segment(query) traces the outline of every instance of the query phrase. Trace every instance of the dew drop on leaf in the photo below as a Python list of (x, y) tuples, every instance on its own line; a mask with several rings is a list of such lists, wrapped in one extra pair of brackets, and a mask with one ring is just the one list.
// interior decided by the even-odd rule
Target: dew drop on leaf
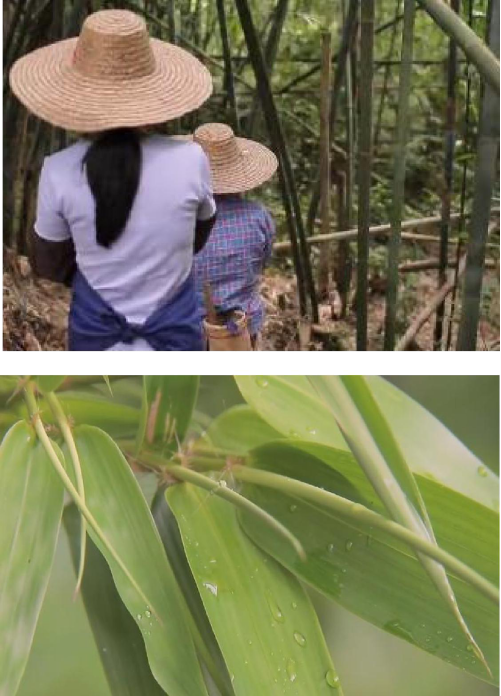
[(325, 678), (326, 682), (328, 686), (337, 689), (339, 685), (339, 678), (333, 670), (330, 670), (326, 673)]
[(138, 620), (142, 620), (142, 616), (141, 614), (137, 614), (137, 618)]
[(333, 552), (335, 547), (333, 543), (329, 543), (327, 547), (327, 550), (331, 553)]
[(145, 615), (147, 618), (151, 618), (151, 612), (148, 610), (145, 611)]
[(295, 661), (289, 658), (287, 661), (286, 670), (290, 681), (293, 682), (296, 680), (297, 677)]
[(317, 430), (314, 427), (310, 426), (306, 428), (307, 432), (311, 435), (315, 435), (317, 434)]
[(282, 623), (285, 621), (282, 611), (271, 595), (268, 592), (267, 596), (268, 604), (272, 615), (277, 622)]
[(256, 383), (259, 387), (264, 388), (268, 387), (269, 383), (268, 384), (268, 380), (263, 377), (260, 377), (256, 378)]
[(297, 509), (297, 505), (294, 504), (290, 506), (289, 509), (291, 513), (295, 512)]
[(448, 643), (451, 643), (453, 641), (453, 637), (452, 636), (448, 636), (447, 639), (446, 639)]
[(479, 476), (483, 477), (487, 477), (488, 473), (487, 468), (484, 466), (482, 465), (478, 467), (477, 472)]
[(216, 597), (217, 597), (218, 593), (218, 589), (217, 585), (208, 582), (204, 582), (203, 585), (207, 590)]
[(350, 540), (348, 540), (345, 545), (345, 548), (347, 552), (351, 551), (351, 550), (353, 547), (353, 542)]
[(304, 636), (300, 633), (298, 632), (294, 632), (294, 638), (297, 643), (302, 647), (304, 647), (306, 644), (306, 640)]

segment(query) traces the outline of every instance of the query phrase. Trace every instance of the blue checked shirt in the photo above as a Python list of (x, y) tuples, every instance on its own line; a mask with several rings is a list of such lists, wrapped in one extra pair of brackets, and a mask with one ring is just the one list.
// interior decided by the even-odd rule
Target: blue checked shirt
[(247, 314), (249, 331), (253, 335), (257, 334), (261, 328), (264, 317), (264, 310), (260, 294), (260, 280), (265, 265), (271, 255), (272, 243), (275, 233), (274, 223), (268, 211), (258, 203), (242, 198), (236, 195), (216, 197), (217, 209), (217, 219), (206, 246), (194, 258), (194, 269), (200, 308), (204, 317), (206, 312), (204, 304), (203, 289), (206, 282), (210, 285), (213, 302), (217, 309), (223, 312), (235, 309), (242, 309)]

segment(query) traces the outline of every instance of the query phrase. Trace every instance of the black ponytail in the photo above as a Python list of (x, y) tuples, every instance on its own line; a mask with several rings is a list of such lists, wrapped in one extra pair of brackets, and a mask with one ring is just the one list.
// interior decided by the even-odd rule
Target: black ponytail
[(90, 146), (83, 160), (89, 185), (95, 201), (96, 213), (96, 240), (99, 245), (108, 248), (120, 237), (127, 223), (138, 189), (141, 172), (141, 156), (140, 133), (132, 129), (121, 128), (104, 132)]

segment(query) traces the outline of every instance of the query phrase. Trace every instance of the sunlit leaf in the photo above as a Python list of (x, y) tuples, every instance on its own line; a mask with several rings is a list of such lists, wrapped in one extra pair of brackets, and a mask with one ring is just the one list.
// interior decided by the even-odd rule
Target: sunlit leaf
[[(307, 553), (307, 563), (301, 563), (284, 543), (258, 522), (243, 514), (241, 519), (248, 534), (261, 546), (308, 583), (371, 623), (483, 679), (489, 680), (486, 670), (473, 653), (457, 623), (410, 549), (383, 532), (346, 520), (330, 511), (276, 491), (246, 484), (243, 492), (287, 526), (302, 541)], [(425, 477), (416, 476), (417, 482), (430, 515), (439, 545), (496, 584), (498, 580), (499, 517), (496, 513)], [(309, 442), (279, 443), (262, 446), (252, 453), (253, 466), (306, 482), (332, 492), (384, 514), (384, 507), (350, 453)], [(461, 580), (449, 576), (461, 610), (472, 629), (497, 678), (498, 614), (494, 605), (476, 590)]]
[(169, 560), (193, 618), (192, 626), (196, 645), (200, 657), (204, 663), (223, 696), (233, 694), (229, 675), (216, 639), (206, 613), (184, 550), (176, 518), (167, 503), (164, 490), (159, 490), (152, 504), (152, 513)]
[(75, 428), (74, 435), (81, 463), (88, 507), (109, 541), (151, 603), (147, 605), (108, 551), (90, 530), (91, 536), (110, 566), (116, 586), (122, 600), (141, 630), (152, 672), (159, 683), (169, 696), (206, 695), (206, 690), (187, 621), (187, 608), (168, 561), (149, 509), (136, 480), (119, 449), (107, 434), (89, 425)]
[(0, 448), (0, 659), (0, 695), (12, 696), (16, 693), (27, 662), (39, 614), (48, 583), (55, 551), (63, 504), (63, 486), (54, 471), (44, 450), (27, 423), (19, 421), (6, 435)]
[[(499, 478), (485, 467), (443, 424), (411, 398), (382, 378), (376, 377), (367, 377), (368, 382), (384, 415), (391, 424), (397, 441), (412, 472), (428, 476), (492, 509), (499, 510)], [(309, 383), (307, 377), (299, 376), (274, 377), (270, 376), (256, 377), (236, 376), (235, 379), (246, 401), (264, 420), (284, 436), (324, 443), (340, 449), (348, 449), (330, 412)]]
[(199, 377), (189, 375), (187, 376), (144, 376), (144, 385), (141, 421), (137, 438), (137, 450), (143, 445), (148, 448), (162, 451), (163, 453), (175, 451), (182, 442), (186, 433), (196, 401), (199, 383)]
[(296, 694), (332, 695), (334, 686), (338, 695), (343, 693), (331, 661), (312, 606), (297, 580), (253, 545), (241, 531), (234, 508), (229, 504), (187, 483), (168, 488), (167, 498), (179, 524), (185, 550), (203, 602), (230, 673), (235, 694), (242, 696)]
[[(85, 608), (111, 692), (115, 696), (136, 696), (143, 694), (158, 696), (165, 693), (154, 679), (148, 663), (143, 638), (137, 625), (125, 607), (118, 594), (108, 565), (94, 543), (89, 540), (87, 545), (86, 568), (82, 583), (81, 592)], [(72, 558), (76, 571), (80, 556), (80, 515), (74, 504), (66, 507), (63, 517), (64, 524), (69, 541)]]

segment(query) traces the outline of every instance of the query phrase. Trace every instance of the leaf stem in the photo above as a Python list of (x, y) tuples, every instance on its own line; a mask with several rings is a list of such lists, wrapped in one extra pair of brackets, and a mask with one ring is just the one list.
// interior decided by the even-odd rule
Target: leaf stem
[(499, 590), (495, 585), (451, 554), (436, 545), (399, 524), (359, 504), (330, 492), (316, 487), (301, 481), (270, 472), (244, 466), (237, 465), (232, 468), (232, 474), (239, 480), (275, 489), (281, 492), (299, 497), (330, 509), (344, 517), (375, 527), (406, 543), (406, 544), (436, 560), (458, 577), (472, 585), (493, 602), (499, 605)]
[[(54, 392), (51, 392), (44, 395), (53, 413), (69, 451), (72, 461), (74, 469), (78, 492), (85, 503), (85, 491), (82, 470), (80, 460), (69, 422), (59, 401)], [(83, 516), (80, 528), (80, 558), (74, 597), (74, 599), (80, 590), (85, 566), (86, 547), (87, 539), (87, 523)]]
[(191, 483), (199, 487), (203, 488), (254, 515), (264, 521), (268, 526), (287, 540), (292, 546), (298, 555), (302, 560), (306, 560), (306, 555), (303, 547), (299, 540), (281, 523), (271, 515), (251, 501), (230, 488), (227, 488), (225, 480), (214, 481), (204, 475), (180, 465), (168, 465), (164, 468), (170, 473), (177, 478)]
[(70, 479), (54, 448), (52, 443), (46, 432), (40, 417), (34, 391), (34, 385), (30, 382), (25, 388), (25, 398), (36, 433), (61, 480), (80, 511), (102, 544), (108, 551), (146, 605), (150, 606), (157, 619), (161, 624), (161, 620), (152, 603), (143, 592), (118, 554), (110, 543), (89, 509)]

